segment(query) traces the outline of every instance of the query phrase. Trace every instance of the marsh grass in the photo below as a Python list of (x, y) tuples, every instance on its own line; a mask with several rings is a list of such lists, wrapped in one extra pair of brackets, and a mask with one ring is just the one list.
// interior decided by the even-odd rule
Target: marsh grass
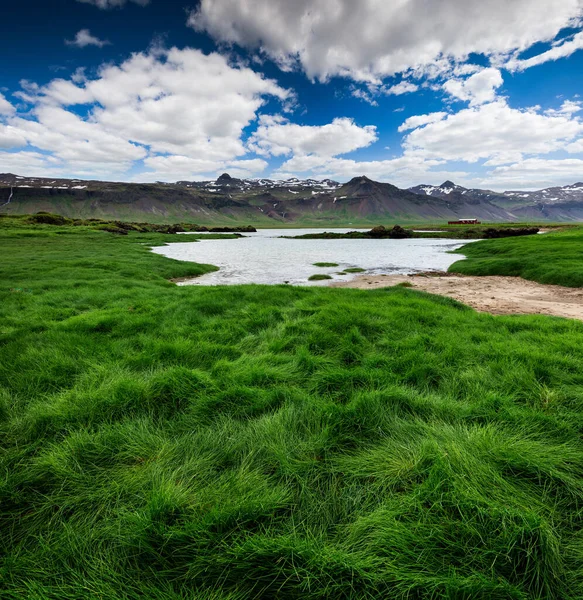
[(338, 263), (328, 262), (317, 262), (312, 264), (315, 266), (320, 267), (338, 267), (339, 265)]
[(333, 277), (327, 274), (314, 274), (307, 279), (310, 281), (312, 281), (329, 280)]
[(354, 274), (358, 273), (362, 273), (366, 271), (367, 270), (362, 268), (356, 267), (351, 267), (353, 268), (348, 268), (343, 271), (343, 273)]
[(512, 238), (482, 241), (466, 245), (455, 252), (466, 255), (467, 259), (454, 263), (448, 271), (472, 275), (499, 275), (518, 276), (545, 284), (553, 284), (571, 287), (583, 287), (583, 227), (570, 227), (563, 230), (521, 238)]
[(535, 599), (575, 600), (583, 597), (583, 426), (583, 322), (535, 316), (499, 317), (478, 313), (452, 300), (397, 287), (370, 291), (282, 286), (176, 287), (166, 279), (204, 273), (213, 267), (171, 261), (147, 250), (167, 237), (133, 234), (122, 237), (103, 232), (31, 228), (0, 231), (0, 595), (1, 599), (92, 599), (235, 600), (256, 598)]

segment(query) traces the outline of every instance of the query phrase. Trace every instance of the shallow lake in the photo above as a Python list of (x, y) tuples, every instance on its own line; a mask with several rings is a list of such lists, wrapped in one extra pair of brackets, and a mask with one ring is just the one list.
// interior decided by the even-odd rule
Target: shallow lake
[[(284, 239), (280, 236), (291, 236), (328, 231), (339, 232), (358, 231), (354, 229), (262, 229), (238, 239), (203, 240), (198, 243), (172, 243), (166, 246), (153, 248), (154, 252), (174, 259), (214, 265), (220, 267), (219, 271), (180, 283), (179, 285), (225, 285), (255, 283), (264, 284), (326, 285), (334, 281), (345, 281), (355, 278), (355, 274), (340, 274), (345, 268), (364, 268), (367, 274), (406, 274), (423, 271), (442, 271), (463, 257), (447, 253), (466, 244), (468, 240), (426, 239), (406, 239), (400, 240), (380, 239)], [(308, 278), (315, 274), (329, 274), (334, 280), (309, 282)], [(315, 267), (315, 262), (327, 262), (338, 263), (338, 267)]]

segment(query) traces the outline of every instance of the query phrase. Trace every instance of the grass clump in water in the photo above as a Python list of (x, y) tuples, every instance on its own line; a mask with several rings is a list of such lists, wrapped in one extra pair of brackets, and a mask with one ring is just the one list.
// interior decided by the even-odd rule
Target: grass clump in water
[(331, 276), (327, 274), (314, 274), (307, 279), (310, 281), (314, 281), (327, 280), (332, 279), (332, 276)]
[(338, 267), (339, 265), (338, 263), (328, 262), (317, 262), (312, 264), (315, 266), (320, 267)]
[(343, 271), (343, 272), (347, 274), (362, 273), (366, 271), (366, 269), (355, 267), (351, 268), (348, 268)]
[(72, 228), (58, 233), (39, 228), (0, 230), (0, 589), (2, 598), (218, 600), (253, 598), (449, 599), (458, 598), (577, 600), (582, 597), (583, 418), (583, 322), (536, 316), (498, 317), (477, 313), (455, 301), (397, 287), (363, 291), (317, 287), (274, 286), (176, 287), (166, 279), (208, 272), (212, 267), (174, 261), (148, 252), (148, 246), (171, 236), (130, 232), (126, 237)]

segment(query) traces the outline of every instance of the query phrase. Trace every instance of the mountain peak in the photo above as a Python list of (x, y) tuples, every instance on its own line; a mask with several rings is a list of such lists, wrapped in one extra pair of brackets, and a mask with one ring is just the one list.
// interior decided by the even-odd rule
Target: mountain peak
[(224, 173), (216, 180), (218, 184), (219, 183), (228, 183), (232, 181), (233, 179), (228, 173)]
[(357, 184), (355, 185), (360, 185), (368, 183), (372, 183), (373, 181), (367, 177), (363, 175), (361, 176), (355, 177), (351, 179), (348, 183), (348, 185), (352, 185)]
[(443, 188), (454, 188), (458, 186), (452, 182), (453, 181), (447, 180), (443, 183), (442, 183), (440, 187)]

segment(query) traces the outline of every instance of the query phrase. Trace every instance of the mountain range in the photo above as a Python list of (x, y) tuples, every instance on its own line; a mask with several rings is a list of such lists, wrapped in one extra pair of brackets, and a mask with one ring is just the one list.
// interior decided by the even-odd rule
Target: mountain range
[(489, 222), (552, 221), (583, 221), (583, 183), (534, 191), (514, 191), (502, 192), (465, 188), (448, 181), (439, 186), (421, 185), (406, 189), (375, 181), (363, 176), (341, 183), (327, 179), (321, 180), (292, 178), (285, 180), (255, 179), (236, 179), (225, 173), (213, 181), (180, 181), (172, 184), (160, 182), (151, 184), (29, 177), (0, 173), (0, 214), (24, 214), (46, 211), (76, 218), (101, 218), (158, 222), (194, 222), (202, 224), (224, 224), (243, 222), (259, 225), (308, 225), (363, 224), (382, 222), (438, 222), (463, 218), (474, 218)]

